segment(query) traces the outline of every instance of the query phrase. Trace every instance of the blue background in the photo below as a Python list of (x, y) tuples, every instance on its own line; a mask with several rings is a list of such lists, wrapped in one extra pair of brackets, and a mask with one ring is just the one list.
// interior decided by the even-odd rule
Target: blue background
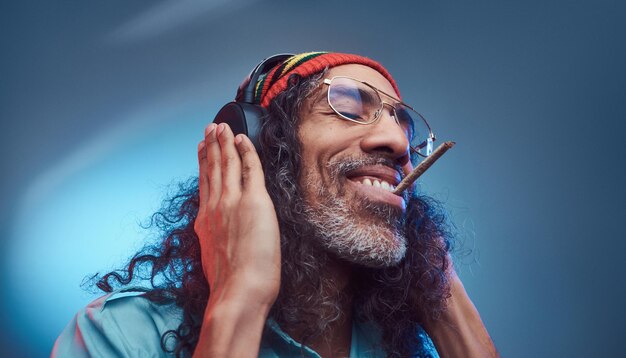
[(77, 1), (3, 2), (0, 6), (0, 97), (2, 168), (0, 191), (0, 342), (3, 353), (24, 356), (47, 356), (57, 335), (78, 310), (98, 295), (79, 288), (84, 276), (120, 266), (152, 234), (138, 227), (157, 207), (172, 183), (196, 174), (195, 150), (204, 128), (221, 105), (233, 98), (237, 85), (257, 62), (272, 53), (323, 50), (359, 53), (381, 61), (396, 78), (404, 97), (428, 118), (440, 140), (455, 140), (458, 144), (422, 178), (422, 189), (444, 201), (459, 234), (457, 269), (503, 357), (617, 356), (622, 350), (626, 318), (624, 303), (625, 202), (626, 65), (626, 6), (620, 1), (416, 1), (408, 2), (356, 1), (125, 1)]

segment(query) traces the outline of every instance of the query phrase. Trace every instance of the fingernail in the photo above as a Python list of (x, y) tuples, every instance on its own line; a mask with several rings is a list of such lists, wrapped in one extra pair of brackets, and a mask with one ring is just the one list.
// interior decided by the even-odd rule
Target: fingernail
[(205, 136), (206, 136), (213, 132), (217, 126), (215, 123), (210, 123), (205, 130)]
[(217, 129), (216, 133), (218, 136), (223, 132), (225, 128), (225, 124), (224, 123), (220, 123), (217, 127)]
[(238, 145), (242, 142), (243, 138), (244, 137), (240, 134), (238, 134), (235, 138), (235, 144)]

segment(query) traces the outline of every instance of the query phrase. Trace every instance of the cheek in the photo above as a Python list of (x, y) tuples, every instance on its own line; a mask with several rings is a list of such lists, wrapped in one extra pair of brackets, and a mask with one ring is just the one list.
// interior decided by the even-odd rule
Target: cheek
[(414, 168), (411, 162), (410, 161), (402, 167), (403, 175), (403, 177), (409, 174)]
[(325, 166), (333, 156), (346, 149), (341, 144), (346, 142), (342, 140), (337, 134), (337, 127), (330, 125), (325, 125), (310, 127), (303, 125), (299, 133), (299, 138), (302, 144), (302, 157), (303, 173), (315, 176), (319, 179), (326, 178), (326, 175), (319, 173), (324, 173)]
[(326, 164), (328, 161), (328, 153), (303, 148), (302, 159), (302, 168), (300, 182), (300, 186), (303, 196), (308, 203), (314, 206), (319, 203), (320, 195), (333, 195), (330, 193), (334, 192), (332, 181), (329, 177), (329, 173)]
[(320, 173), (314, 165), (307, 165), (307, 161), (303, 159), (303, 169), (301, 175), (299, 184), (301, 197), (305, 200), (305, 202), (314, 207), (318, 206), (321, 192), (321, 188), (325, 186), (320, 175)]
[(327, 164), (338, 156), (358, 156), (362, 154), (359, 145), (358, 132), (356, 128), (347, 122), (331, 118), (320, 117), (305, 121), (300, 126), (298, 135), (302, 145), (302, 173), (300, 184), (308, 201), (316, 201), (321, 186), (333, 193), (337, 191), (335, 178), (331, 178)]
[(300, 185), (306, 198), (309, 200), (313, 199), (318, 196), (319, 190), (321, 186), (326, 186), (326, 182), (327, 175), (324, 170), (324, 161), (319, 159), (311, 153), (307, 154), (305, 150), (303, 150), (302, 161), (302, 168), (300, 181)]

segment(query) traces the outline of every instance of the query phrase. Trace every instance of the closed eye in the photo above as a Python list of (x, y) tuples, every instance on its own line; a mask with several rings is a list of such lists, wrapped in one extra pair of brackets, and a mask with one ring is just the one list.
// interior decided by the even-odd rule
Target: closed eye
[(362, 122), (363, 121), (363, 117), (360, 115), (355, 113), (345, 112), (342, 111), (341, 114), (342, 115), (350, 119)]

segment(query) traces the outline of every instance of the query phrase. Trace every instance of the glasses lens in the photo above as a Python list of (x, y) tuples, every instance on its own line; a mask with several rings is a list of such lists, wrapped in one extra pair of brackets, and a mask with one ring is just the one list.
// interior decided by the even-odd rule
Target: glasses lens
[(397, 119), (401, 126), (407, 128), (407, 134), (410, 140), (411, 146), (416, 150), (418, 154), (425, 157), (431, 154), (433, 149), (433, 141), (431, 131), (425, 119), (417, 112), (405, 105), (401, 104), (397, 104), (395, 110)]
[[(344, 118), (357, 122), (366, 124), (374, 122), (376, 118), (383, 106), (381, 98), (377, 91), (366, 84), (347, 77), (335, 77), (331, 80), (328, 92), (328, 98), (329, 104), (334, 111)], [(431, 154), (433, 149), (433, 140), (430, 128), (425, 120), (420, 114), (404, 104), (396, 103), (394, 107), (396, 116), (399, 124), (406, 130), (411, 146), (420, 156), (425, 157)]]
[(376, 113), (381, 107), (381, 100), (377, 93), (370, 87), (362, 83), (349, 78), (339, 77), (333, 78), (328, 91), (328, 98), (331, 108), (340, 115), (350, 120), (363, 123), (372, 123), (375, 119)]

